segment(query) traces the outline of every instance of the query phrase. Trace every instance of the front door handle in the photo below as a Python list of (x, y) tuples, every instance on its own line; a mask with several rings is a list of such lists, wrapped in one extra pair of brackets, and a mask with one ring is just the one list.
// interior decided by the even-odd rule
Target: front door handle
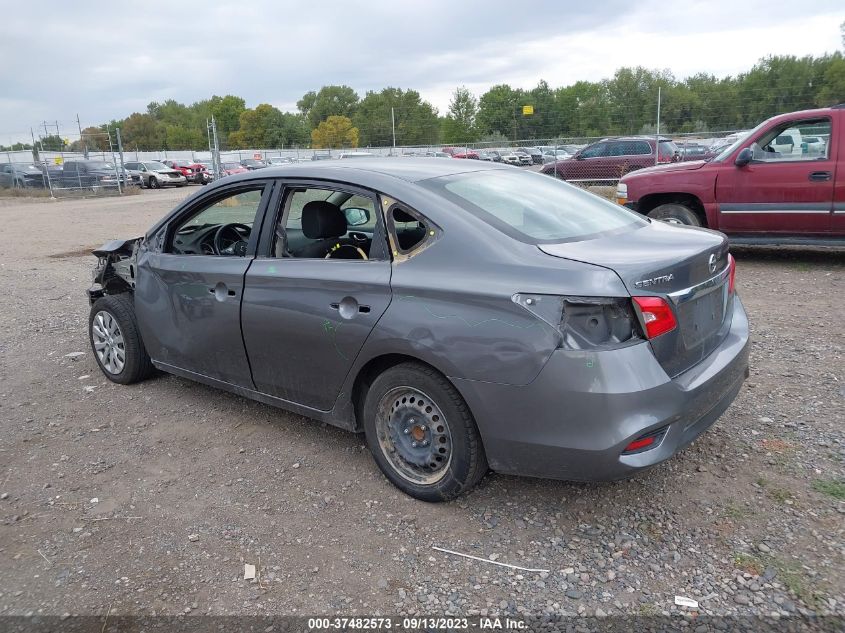
[(820, 182), (827, 181), (831, 180), (832, 174), (828, 171), (817, 171), (815, 172), (811, 172), (808, 177), (809, 181)]
[(227, 297), (232, 297), (236, 296), (236, 291), (228, 288), (223, 282), (218, 282), (216, 285), (208, 288), (209, 292), (215, 295), (215, 298), (219, 301), (225, 301)]
[(340, 302), (333, 302), (329, 304), (331, 309), (339, 311), (341, 318), (350, 319), (359, 313), (368, 313), (372, 310), (369, 305), (361, 305), (352, 297), (347, 296), (343, 298)]

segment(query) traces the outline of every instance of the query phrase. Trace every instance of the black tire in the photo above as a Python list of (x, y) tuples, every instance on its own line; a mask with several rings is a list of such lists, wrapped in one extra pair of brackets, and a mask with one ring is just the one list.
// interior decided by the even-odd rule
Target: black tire
[[(113, 295), (106, 295), (98, 299), (91, 308), (89, 316), (89, 340), (94, 357), (104, 375), (113, 382), (121, 384), (131, 384), (145, 379), (153, 373), (154, 368), (145, 348), (138, 329), (134, 307), (133, 296), (128, 293)], [(95, 321), (101, 313), (109, 315), (117, 322), (118, 332), (122, 337), (124, 359), (122, 367), (110, 366), (102, 359), (95, 343)], [(97, 321), (97, 327), (102, 328), (101, 322)]]
[[(391, 483), (410, 496), (423, 501), (438, 502), (452, 499), (474, 487), (487, 472), (488, 466), (478, 429), (467, 405), (459, 393), (444, 376), (429, 366), (418, 363), (408, 362), (391, 367), (376, 378), (367, 391), (363, 408), (363, 424), (368, 446), (378, 466)], [(427, 410), (443, 413), (441, 418), (435, 414), (428, 430), (432, 434), (436, 431), (448, 433), (448, 444), (442, 435), (438, 438), (450, 451), (447, 463), (430, 476), (440, 478), (430, 483), (414, 482), (388, 459), (386, 452), (398, 453), (396, 449), (389, 451), (387, 444), (394, 445), (384, 432), (381, 439), (377, 428), (386, 428), (376, 419), (394, 419), (386, 415), (389, 407), (393, 416), (393, 395), (405, 388), (424, 395)], [(441, 445), (431, 438), (432, 449)], [(423, 407), (418, 413), (425, 415)], [(401, 459), (397, 454), (391, 459)]]
[(702, 227), (702, 221), (696, 212), (690, 208), (680, 203), (667, 203), (658, 206), (648, 213), (648, 217), (653, 219), (665, 221), (671, 223), (697, 227)]
[(159, 189), (161, 186), (158, 180), (155, 176), (151, 176), (149, 180), (149, 188), (154, 189)]

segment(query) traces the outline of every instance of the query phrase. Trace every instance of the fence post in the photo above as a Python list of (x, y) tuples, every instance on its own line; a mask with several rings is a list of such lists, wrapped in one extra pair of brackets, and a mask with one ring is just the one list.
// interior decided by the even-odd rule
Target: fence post
[(655, 151), (655, 165), (657, 165), (659, 161), (659, 153), (660, 131), (660, 119), (661, 97), (661, 87), (658, 85), (657, 111), (656, 126)]

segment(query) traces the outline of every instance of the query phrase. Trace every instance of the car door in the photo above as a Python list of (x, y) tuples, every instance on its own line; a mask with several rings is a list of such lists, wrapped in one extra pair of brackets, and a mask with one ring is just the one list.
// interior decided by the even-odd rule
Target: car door
[(608, 152), (609, 143), (605, 142), (600, 142), (583, 149), (575, 158), (571, 167), (571, 175), (567, 173), (567, 180), (586, 180), (606, 178), (605, 173), (607, 168)]
[[(272, 183), (267, 181), (248, 181), (217, 189), (192, 201), (161, 229), (160, 243), (139, 258), (135, 302), (141, 334), (148, 352), (155, 361), (188, 372), (241, 387), (253, 388), (249, 365), (241, 337), (240, 314), (244, 276), (254, 255), (262, 218), (271, 193)], [(221, 251), (213, 245), (219, 230)], [(250, 230), (238, 229), (232, 224), (247, 226)]]
[[(242, 310), (243, 336), (257, 389), (264, 393), (315, 409), (326, 411), (331, 409), (353, 362), (376, 323), (389, 305), (391, 266), (382, 217), (374, 193), (343, 184), (286, 181), (274, 221), (265, 223), (258, 255), (247, 272)], [(335, 205), (340, 213), (350, 200), (356, 200), (354, 208), (365, 210), (369, 218), (365, 224), (349, 227), (345, 216), (341, 227), (332, 233), (347, 229), (344, 235), (324, 235), (304, 230), (303, 213), (310, 202)], [(342, 249), (351, 259), (337, 259)], [(359, 219), (360, 211), (350, 212), (346, 215)], [(355, 248), (359, 248), (369, 259), (361, 259)], [(323, 253), (323, 243), (330, 252)]]
[[(718, 173), (715, 192), (718, 205), (720, 230), (730, 233), (773, 233), (803, 235), (826, 234), (831, 230), (836, 159), (837, 147), (828, 144), (824, 151), (805, 152), (803, 148), (797, 149), (774, 141), (806, 135), (829, 135), (833, 132), (830, 119), (817, 117), (779, 123), (762, 131), (742, 146), (751, 150), (752, 161), (740, 167), (730, 163)], [(789, 151), (777, 151), (789, 147)]]

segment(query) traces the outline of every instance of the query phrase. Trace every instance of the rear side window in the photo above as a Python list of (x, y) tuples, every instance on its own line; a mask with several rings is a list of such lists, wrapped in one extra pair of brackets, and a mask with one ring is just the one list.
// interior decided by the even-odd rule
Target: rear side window
[[(679, 153), (679, 149), (673, 141), (659, 141), (659, 151), (660, 155), (671, 156), (677, 153)], [(649, 151), (650, 154), (650, 148)]]
[(633, 212), (559, 180), (534, 173), (521, 171), (489, 170), (455, 175), (423, 181), (419, 184), (435, 191), (505, 233), (521, 241), (532, 243), (575, 241), (643, 225), (648, 222)]

